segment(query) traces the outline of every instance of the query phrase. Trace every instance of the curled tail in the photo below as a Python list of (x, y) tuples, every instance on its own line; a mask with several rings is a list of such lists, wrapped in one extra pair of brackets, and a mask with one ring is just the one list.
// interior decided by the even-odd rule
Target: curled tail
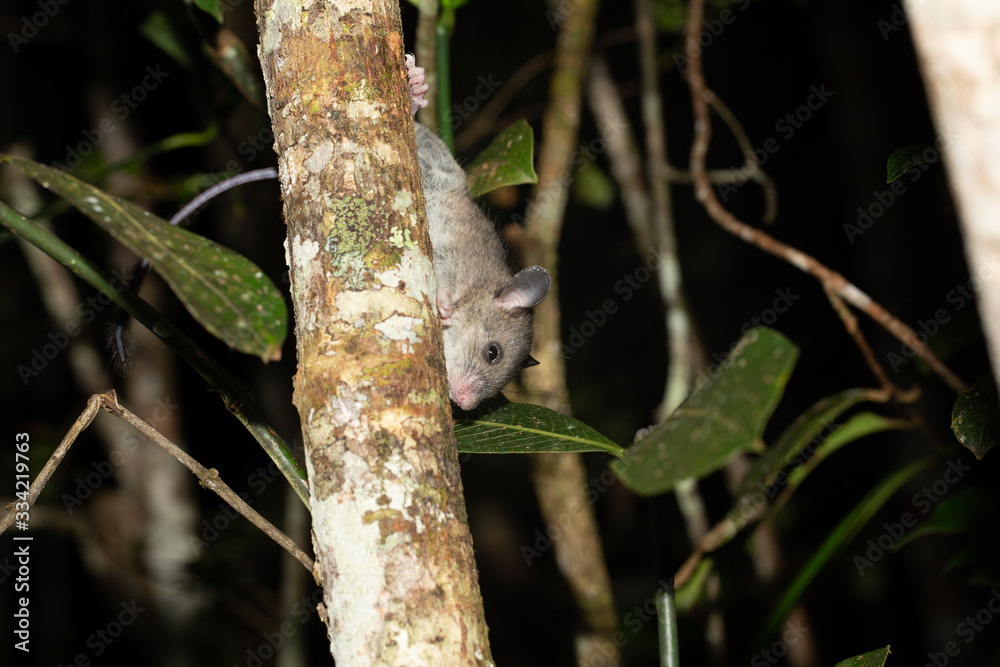
[[(254, 170), (242, 173), (215, 184), (203, 191), (177, 212), (168, 222), (172, 225), (177, 225), (219, 194), (238, 186), (253, 182), (278, 178), (278, 172), (274, 167)], [(123, 310), (116, 324), (110, 329), (107, 342), (107, 348), (111, 355), (116, 372), (123, 374), (128, 371), (131, 361), (131, 347), (129, 343), (129, 334), (133, 318)], [(133, 276), (127, 287), (131, 291), (137, 295), (143, 280), (149, 269), (150, 265), (148, 258), (142, 258), (137, 263), (133, 271)]]

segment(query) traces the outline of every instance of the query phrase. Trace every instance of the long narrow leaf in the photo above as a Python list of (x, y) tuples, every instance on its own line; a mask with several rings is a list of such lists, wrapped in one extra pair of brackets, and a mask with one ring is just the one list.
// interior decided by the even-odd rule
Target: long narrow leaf
[(268, 423), (249, 389), (217, 363), (185, 334), (139, 297), (117, 285), (114, 280), (53, 234), (0, 201), (0, 224), (65, 266), (76, 275), (105, 294), (168, 345), (212, 386), (228, 409), (247, 429), (261, 445), (276, 464), (307, 508), (310, 506), (305, 472), (295, 459), (287, 445)]
[(745, 477), (741, 485), (740, 494), (746, 494), (761, 485), (770, 483), (777, 474), (799, 459), (808, 458), (812, 451), (805, 452), (811, 445), (813, 450), (817, 449), (822, 439), (821, 435), (831, 427), (836, 428), (835, 420), (841, 414), (861, 401), (869, 400), (877, 394), (871, 390), (854, 388), (847, 390), (821, 400), (797, 419), (755, 463)]
[(281, 346), (287, 332), (287, 309), (281, 294), (258, 267), (242, 256), (190, 231), (174, 226), (129, 202), (110, 195), (61, 171), (19, 157), (0, 155), (0, 161), (11, 164), (46, 188), (62, 197), (135, 253), (149, 258), (152, 265), (171, 287), (192, 315), (212, 334), (239, 351), (259, 356), (265, 361), (280, 359)]
[(810, 584), (838, 551), (850, 544), (858, 533), (893, 494), (918, 473), (929, 465), (930, 460), (922, 460), (896, 471), (887, 476), (838, 524), (808, 561), (790, 585), (766, 624), (765, 629), (758, 643), (762, 644), (775, 635), (789, 612), (799, 600)]
[(455, 433), (458, 443), (458, 451), (465, 453), (495, 454), (506, 453), (604, 452), (620, 457), (625, 450), (592, 428), (580, 421), (544, 407), (535, 405), (511, 403), (500, 397), (485, 405), (474, 413), (460, 413), (455, 422)]

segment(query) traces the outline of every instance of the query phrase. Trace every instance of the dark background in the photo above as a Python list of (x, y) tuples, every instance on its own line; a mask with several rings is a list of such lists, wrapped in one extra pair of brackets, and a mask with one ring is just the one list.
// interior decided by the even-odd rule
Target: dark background
[[(903, 178), (907, 189), (853, 244), (844, 229), (886, 189), (885, 160), (900, 145), (933, 143), (935, 136), (908, 30), (890, 23), (899, 6), (885, 1), (768, 1), (734, 4), (736, 20), (711, 36), (704, 53), (708, 85), (730, 106), (757, 147), (773, 137), (779, 147), (762, 165), (779, 188), (780, 214), (768, 232), (836, 269), (911, 326), (944, 307), (953, 319), (930, 342), (968, 382), (990, 371), (973, 305), (957, 310), (946, 295), (969, 279), (943, 165)], [(166, 137), (218, 125), (219, 137), (205, 146), (162, 153), (100, 184), (166, 218), (203, 186), (193, 175), (275, 165), (267, 117), (244, 102), (200, 48), (219, 28), (211, 18), (178, 2), (69, 1), (15, 53), (8, 34), (21, 32), (40, 4), (18, 0), (0, 6), (0, 152), (20, 146), (42, 163), (62, 162), (107, 117), (114, 125), (77, 172), (86, 176)], [(758, 649), (755, 638), (784, 588), (841, 518), (888, 472), (929, 454), (938, 458), (918, 483), (899, 493), (817, 579), (805, 596), (819, 665), (892, 644), (891, 664), (920, 665), (951, 640), (963, 649), (948, 665), (996, 664), (1000, 623), (987, 626), (966, 646), (955, 626), (987, 604), (990, 586), (967, 586), (971, 568), (943, 569), (962, 541), (932, 536), (883, 559), (859, 577), (851, 558), (912, 505), (911, 496), (943, 474), (949, 460), (974, 461), (949, 432), (952, 391), (912, 361), (892, 374), (894, 382), (923, 390), (915, 409), (878, 407), (884, 415), (923, 417), (923, 429), (872, 436), (831, 458), (800, 491), (777, 525), (784, 565), (771, 585), (757, 582), (742, 537), (716, 555), (723, 586), (717, 604), (727, 625), (725, 664), (748, 664)], [(282, 567), (299, 567), (243, 520), (234, 521), (193, 564), (185, 586), (204, 603), (185, 633), (171, 635), (145, 584), (129, 588), (117, 567), (142, 572), (141, 544), (94, 547), (93, 535), (120, 520), (95, 498), (126, 493), (115, 477), (102, 483), (94, 499), (69, 515), (60, 499), (107, 457), (93, 429), (83, 434), (43, 495), (34, 516), (31, 573), (32, 651), (28, 665), (70, 664), (80, 653), (102, 665), (167, 662), (178, 642), (189, 647), (188, 664), (243, 664), (312, 589), (306, 580), (291, 599), (281, 592)], [(625, 446), (653, 417), (666, 374), (665, 336), (655, 279), (624, 301), (613, 286), (642, 265), (618, 200), (604, 211), (573, 201), (567, 211), (559, 270), (564, 339), (609, 297), (619, 310), (566, 360), (573, 414)], [(778, 290), (798, 297), (773, 325), (801, 347), (799, 363), (765, 437), (770, 440), (817, 400), (846, 388), (876, 384), (815, 280), (716, 228), (681, 184), (671, 190), (686, 291), (706, 351), (724, 356), (746, 323), (772, 306)], [(501, 665), (571, 665), (576, 611), (550, 550), (527, 565), (521, 551), (545, 529), (534, 498), (526, 456), (465, 457), (463, 473), (494, 656)], [(56, 330), (18, 243), (0, 246), (1, 402), (7, 443), (19, 432), (30, 433), (35, 472), (85, 405), (86, 395), (63, 352), (25, 385), (18, 371)], [(650, 599), (658, 578), (674, 571), (691, 550), (672, 498), (644, 501), (615, 484), (595, 503), (621, 618)], [(452, 98), (457, 104), (473, 94), (481, 76), (505, 82), (529, 57), (553, 49), (555, 36), (540, 2), (480, 2), (461, 8), (452, 45)], [(280, 481), (257, 495), (252, 476), (270, 461), (192, 371), (178, 364), (171, 398), (181, 431), (176, 438), (280, 526), (289, 497)], [(287, 285), (277, 184), (265, 181), (222, 198), (197, 217), (197, 230), (257, 261), (281, 288)], [(295, 342), (289, 337), (282, 362), (267, 365), (231, 352), (198, 328), (155, 277), (143, 292), (254, 389), (271, 421), (288, 441), (297, 440), (298, 420), (290, 401)], [(679, 35), (662, 33), (662, 85), (671, 163), (686, 167), (691, 137), (690, 96), (669, 55), (683, 48)], [(131, 257), (81, 216), (69, 212), (53, 221), (57, 234), (107, 269), (127, 269)], [(637, 125), (637, 43), (628, 38), (605, 51)], [(187, 69), (140, 34), (139, 27), (153, 11), (162, 12), (175, 27), (193, 64)], [(549, 81), (547, 70), (517, 95), (504, 117), (526, 117), (538, 133)], [(704, 634), (707, 608), (681, 620), (683, 664), (709, 664)], [(110, 623), (133, 597), (146, 610), (98, 657), (88, 637)], [(655, 624), (646, 622), (637, 632), (625, 625), (629, 664), (655, 664)], [(761, 190), (748, 183), (725, 202), (739, 218), (758, 225), (763, 209)], [(739, 167), (742, 155), (716, 117), (709, 168)], [(310, 610), (301, 631), (310, 664), (329, 664), (324, 627)], [(123, 119), (113, 102), (143, 80), (149, 66), (168, 75)], [(255, 53), (256, 35), (251, 2), (241, 2), (226, 14), (225, 24)], [(833, 93), (790, 137), (775, 125), (806, 103), (814, 86)], [(635, 18), (629, 3), (605, 3), (598, 21), (598, 36), (629, 26)], [(729, 509), (721, 474), (701, 484), (713, 521)], [(108, 307), (74, 341), (99, 350), (115, 311)], [(902, 345), (864, 318), (861, 324), (882, 363)], [(220, 516), (220, 501), (188, 479), (189, 493), (203, 511), (193, 524)], [(496, 198), (486, 204), (501, 224), (522, 211), (531, 189), (523, 186), (512, 209)], [(0, 574), (0, 613), (8, 626), (14, 580), (7, 560)], [(988, 456), (960, 484), (990, 487), (996, 468)], [(4, 445), (1, 469), (13, 488), (13, 446)], [(585, 109), (580, 145), (597, 136), (592, 115)], [(413, 50), (414, 9), (403, 6), (408, 50)], [(21, 664), (9, 640), (0, 649), (0, 664)], [(595, 479), (606, 468), (607, 456), (585, 457)], [(77, 280), (81, 300), (95, 291)], [(589, 169), (609, 170), (600, 155)], [(14, 552), (7, 534), (0, 557)], [(123, 379), (114, 385), (129, 406)], [(471, 161), (481, 143), (459, 157)]]

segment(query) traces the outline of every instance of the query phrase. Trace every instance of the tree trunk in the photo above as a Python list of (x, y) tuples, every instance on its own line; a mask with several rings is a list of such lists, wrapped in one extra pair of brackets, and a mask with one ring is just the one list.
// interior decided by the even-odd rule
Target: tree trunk
[(978, 291), (977, 305), (984, 328), (995, 378), (1000, 379), (1000, 159), (1000, 45), (1000, 4), (995, 0), (925, 0), (906, 4), (919, 61), (944, 154), (950, 184), (960, 216), (970, 273), (979, 284), (972, 288)]
[(467, 521), (445, 379), (441, 329), (433, 310), (433, 275), (406, 78), (398, 2), (308, 2), (304, 0), (257, 0), (259, 47), (273, 125), (287, 228), (286, 248), (296, 326), (298, 367), (293, 396), (302, 421), (312, 506), (316, 577), (324, 590), (325, 620), (337, 665), (451, 665), (492, 664)]

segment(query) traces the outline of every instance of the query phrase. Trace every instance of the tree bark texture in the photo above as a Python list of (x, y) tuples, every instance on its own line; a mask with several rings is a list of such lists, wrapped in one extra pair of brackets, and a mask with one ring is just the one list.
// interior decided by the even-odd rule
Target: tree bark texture
[(906, 4), (918, 58), (944, 154), (951, 189), (960, 215), (970, 273), (977, 282), (977, 303), (984, 328), (995, 378), (1000, 378), (1000, 162), (997, 158), (1000, 153), (1000, 4), (995, 0), (924, 0)]
[(312, 507), (316, 578), (324, 590), (325, 618), (337, 665), (492, 665), (467, 520), (444, 372), (441, 331), (432, 307), (435, 293), (406, 77), (399, 10), (397, 1), (256, 0), (262, 63), (275, 139), (287, 230), (286, 248), (296, 328), (298, 368), (293, 397), (302, 422)]

